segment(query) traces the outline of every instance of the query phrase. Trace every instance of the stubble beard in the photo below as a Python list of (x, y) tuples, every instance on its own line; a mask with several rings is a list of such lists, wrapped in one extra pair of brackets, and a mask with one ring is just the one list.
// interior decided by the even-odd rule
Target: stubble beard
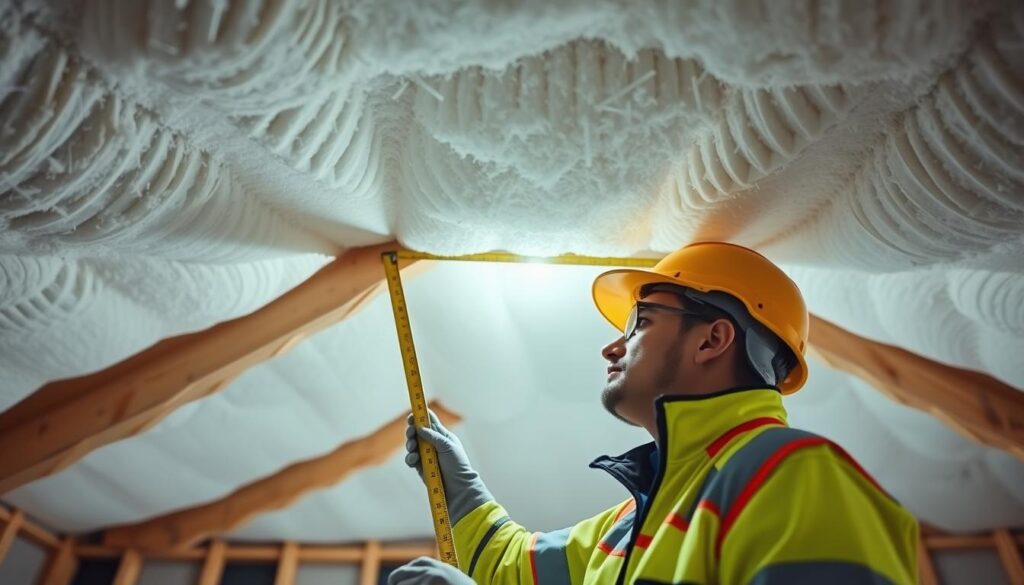
[[(677, 379), (682, 363), (680, 358), (685, 341), (684, 332), (680, 331), (670, 346), (666, 348), (662, 361), (663, 365), (656, 376), (655, 386), (660, 390), (659, 394), (667, 394), (676, 389), (672, 388)], [(617, 412), (617, 407), (625, 400), (627, 393), (626, 380), (621, 379), (625, 372), (619, 372), (620, 379), (606, 385), (601, 395), (602, 404), (606, 411), (619, 420), (631, 426), (641, 426), (637, 423), (628, 420)]]
[[(602, 404), (606, 411), (619, 420), (631, 426), (638, 426), (637, 424), (625, 418), (617, 412), (618, 405), (621, 404), (625, 397), (624, 380), (617, 384), (608, 383), (602, 392), (601, 397)], [(620, 371), (620, 376), (624, 375)]]

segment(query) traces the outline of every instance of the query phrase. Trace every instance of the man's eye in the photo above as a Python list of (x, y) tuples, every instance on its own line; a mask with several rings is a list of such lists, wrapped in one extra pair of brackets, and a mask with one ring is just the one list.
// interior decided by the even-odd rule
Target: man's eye
[(646, 323), (650, 321), (646, 317), (642, 317), (638, 317), (637, 320), (637, 328), (643, 327), (642, 326)]

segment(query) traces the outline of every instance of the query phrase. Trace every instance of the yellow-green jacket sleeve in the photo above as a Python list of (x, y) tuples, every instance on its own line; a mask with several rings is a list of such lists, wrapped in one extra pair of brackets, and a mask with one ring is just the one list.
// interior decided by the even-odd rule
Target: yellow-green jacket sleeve
[(572, 527), (547, 533), (531, 532), (509, 519), (506, 511), (496, 502), (491, 501), (478, 507), (460, 520), (453, 528), (460, 568), (480, 585), (541, 585), (545, 583), (581, 583), (592, 552), (601, 538), (629, 502), (618, 505)]

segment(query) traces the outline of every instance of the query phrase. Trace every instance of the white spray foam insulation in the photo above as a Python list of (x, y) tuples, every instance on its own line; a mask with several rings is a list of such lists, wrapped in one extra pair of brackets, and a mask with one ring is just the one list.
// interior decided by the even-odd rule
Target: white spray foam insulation
[[(505, 249), (528, 254), (666, 252), (694, 239), (719, 238), (757, 246), (792, 270), (815, 312), (851, 330), (951, 364), (983, 371), (1024, 389), (1024, 161), (1024, 7), (1014, 2), (738, 2), (405, 3), (278, 0), (90, 1), (33, 0), (0, 9), (0, 410), (49, 381), (102, 369), (160, 340), (253, 311), (307, 277), (339, 249), (397, 238), (407, 245), (443, 254)], [(104, 479), (90, 471), (106, 502), (90, 517), (71, 499), (53, 520), (75, 527), (91, 527), (181, 503), (167, 495), (145, 499), (142, 485), (114, 489), (120, 468), (112, 463)], [(530, 372), (499, 371), (529, 382), (507, 395), (507, 409), (520, 414), (547, 400), (532, 384), (558, 373), (561, 363), (547, 361)], [(212, 481), (192, 473), (194, 502), (229, 490), (273, 462), (268, 460)], [(250, 535), (299, 534), (295, 517), (284, 512)], [(480, 421), (490, 416), (488, 397), (466, 393), (458, 404)], [(880, 459), (890, 481), (915, 485), (935, 469), (925, 465), (908, 476)], [(904, 442), (938, 434), (908, 419)], [(988, 451), (968, 451), (964, 464), (997, 466)], [(337, 435), (306, 442), (305, 452), (330, 449)], [(941, 510), (950, 483), (919, 509)], [(270, 370), (256, 370), (249, 388), (276, 380)], [(963, 516), (939, 516), (949, 527), (975, 526)], [(127, 441), (123, 455), (139, 462), (148, 456)], [(493, 351), (527, 355), (511, 341)], [(864, 411), (871, 404), (850, 398), (849, 408)], [(342, 435), (363, 423), (344, 419)], [(443, 319), (431, 326), (458, 335)], [(847, 438), (869, 444), (852, 426)], [(22, 491), (53, 489), (49, 480)], [(983, 474), (976, 489), (997, 481)]]

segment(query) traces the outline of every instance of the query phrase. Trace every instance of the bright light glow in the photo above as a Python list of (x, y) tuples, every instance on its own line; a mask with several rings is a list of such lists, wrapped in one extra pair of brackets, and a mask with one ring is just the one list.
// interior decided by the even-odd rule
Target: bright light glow
[(550, 281), (554, 275), (556, 266), (551, 264), (546, 263), (542, 260), (538, 260), (529, 262), (523, 265), (521, 270), (524, 280), (531, 284), (541, 284)]

